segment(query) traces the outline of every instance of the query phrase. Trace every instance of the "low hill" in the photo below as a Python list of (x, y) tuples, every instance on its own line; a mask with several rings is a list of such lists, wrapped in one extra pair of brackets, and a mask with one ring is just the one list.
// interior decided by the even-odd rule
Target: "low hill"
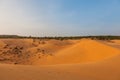
[(58, 52), (53, 56), (49, 56), (44, 59), (44, 61), (41, 61), (41, 60), (35, 63), (46, 64), (68, 64), (79, 63), (83, 63), (94, 62), (101, 61), (105, 59), (108, 59), (112, 57), (120, 54), (120, 50), (113, 47), (111, 47), (107, 45), (101, 43), (97, 41), (88, 39), (83, 39), (81, 40), (75, 44), (74, 45), (70, 45), (70, 46), (66, 48), (61, 50)]

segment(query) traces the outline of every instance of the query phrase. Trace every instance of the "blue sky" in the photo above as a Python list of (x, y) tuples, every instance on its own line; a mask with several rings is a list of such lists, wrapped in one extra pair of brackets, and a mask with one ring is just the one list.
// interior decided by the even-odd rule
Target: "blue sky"
[(38, 36), (65, 36), (92, 35), (120, 35), (120, 0), (0, 0), (0, 34), (11, 34), (24, 35), (29, 36), (27, 35)]

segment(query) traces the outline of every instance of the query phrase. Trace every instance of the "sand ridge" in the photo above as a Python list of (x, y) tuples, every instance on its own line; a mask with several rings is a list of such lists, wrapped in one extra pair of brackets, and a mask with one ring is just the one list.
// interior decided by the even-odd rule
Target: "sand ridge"
[(34, 62), (38, 60), (47, 56), (51, 56), (53, 55), (60, 50), (67, 47), (68, 46), (76, 43), (76, 41), (66, 40), (62, 41), (58, 40), (48, 40), (32, 39), (1, 39), (0, 42), (1, 42), (0, 45), (0, 62), (2, 63), (17, 64), (21, 64), (32, 65), (33, 63)]
[(48, 56), (44, 62), (43, 63), (40, 61), (40, 62), (38, 61), (39, 64), (41, 62), (41, 64), (49, 64), (49, 65), (52, 64), (67, 64), (80, 63), (95, 62), (110, 58), (111, 57), (115, 56), (120, 54), (120, 50), (109, 46), (98, 42), (98, 41), (86, 39), (84, 39), (80, 40), (77, 44), (74, 44), (74, 45), (60, 51), (53, 56)]

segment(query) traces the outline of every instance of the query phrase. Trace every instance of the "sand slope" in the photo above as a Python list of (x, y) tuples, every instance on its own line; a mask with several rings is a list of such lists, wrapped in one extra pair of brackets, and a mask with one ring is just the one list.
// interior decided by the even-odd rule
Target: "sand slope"
[(31, 65), (36, 61), (49, 55), (50, 56), (54, 54), (60, 50), (61, 50), (67, 47), (68, 46), (69, 46), (76, 43), (76, 41), (66, 40), (62, 41), (58, 40), (48, 40), (32, 39), (0, 39), (0, 63), (18, 64), (22, 64)]
[(35, 65), (42, 65), (65, 64), (81, 63), (94, 62), (100, 61), (117, 55), (120, 53), (119, 49), (117, 49), (105, 44), (103, 44), (97, 41), (88, 39), (76, 40), (66, 40), (62, 41), (58, 40), (47, 40), (29, 39), (1, 39), (0, 42), (0, 61), (1, 63), (18, 64)]
[(120, 75), (119, 77), (120, 72), (120, 68), (119, 70), (120, 64), (120, 56), (113, 58), (106, 61), (100, 62), (101, 63), (84, 64), (78, 64), (62, 65), (45, 66), (37, 66), (39, 67), (33, 66), (20, 66), (16, 65), (18, 66), (12, 65), (0, 65), (0, 79), (3, 80), (120, 80)]
[(53, 56), (48, 56), (44, 61), (36, 62), (39, 64), (67, 64), (80, 63), (95, 62), (110, 58), (111, 57), (115, 56), (119, 54), (120, 54), (120, 50), (106, 45), (101, 43), (94, 40), (82, 39), (84, 40), (80, 40), (78, 43), (71, 46), (66, 49), (64, 49), (60, 51)]
[(99, 41), (109, 46), (114, 47), (120, 49), (120, 40), (112, 40), (108, 41)]

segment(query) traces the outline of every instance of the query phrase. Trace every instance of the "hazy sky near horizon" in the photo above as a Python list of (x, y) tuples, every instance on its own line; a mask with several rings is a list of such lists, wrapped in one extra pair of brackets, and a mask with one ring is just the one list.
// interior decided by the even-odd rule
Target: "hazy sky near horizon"
[(77, 35), (75, 36), (82, 35), (120, 35), (120, 0), (0, 0), (0, 34), (14, 34), (21, 35), (44, 36), (70, 36)]

